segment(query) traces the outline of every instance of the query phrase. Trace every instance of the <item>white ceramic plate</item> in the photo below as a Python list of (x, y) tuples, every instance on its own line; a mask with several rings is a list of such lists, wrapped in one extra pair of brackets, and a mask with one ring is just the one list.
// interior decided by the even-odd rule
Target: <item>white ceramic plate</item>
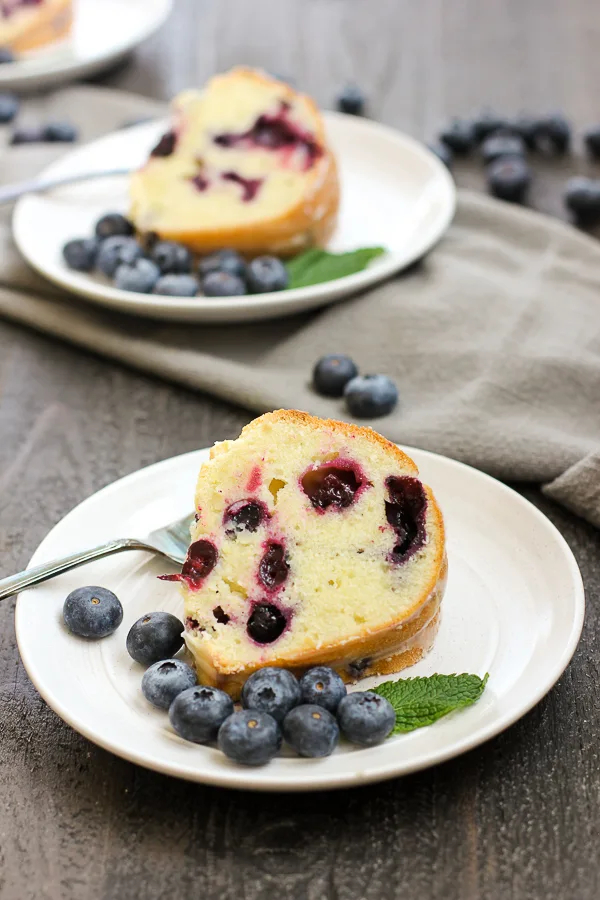
[[(204, 322), (236, 322), (288, 315), (331, 303), (392, 275), (424, 254), (446, 232), (455, 209), (455, 187), (446, 169), (430, 151), (413, 139), (372, 121), (328, 112), (325, 116), (329, 137), (340, 164), (342, 198), (339, 225), (329, 247), (334, 251), (348, 250), (363, 246), (382, 245), (389, 251), (361, 273), (310, 287), (247, 297), (215, 298), (168, 298), (127, 292), (113, 288), (107, 280), (71, 271), (63, 262), (60, 248), (71, 238), (93, 233), (94, 221), (107, 210), (127, 211), (127, 176), (104, 179), (57, 189), (49, 194), (22, 198), (17, 205), (13, 221), (14, 236), (23, 255), (41, 274), (79, 296), (127, 313), (164, 319)], [(72, 152), (46, 170), (47, 176), (141, 165), (165, 127), (165, 123), (152, 123), (115, 133)]]
[[(97, 744), (145, 767), (195, 781), (245, 789), (302, 791), (353, 786), (401, 775), (441, 762), (483, 743), (520, 718), (550, 690), (572, 657), (580, 635), (584, 613), (583, 585), (574, 557), (558, 531), (535, 507), (489, 476), (447, 458), (409, 449), (440, 502), (446, 518), (450, 575), (439, 635), (431, 654), (404, 675), (467, 672), (490, 676), (487, 688), (477, 705), (449, 715), (435, 724), (368, 749), (340, 748), (327, 760), (305, 760), (286, 755), (257, 770), (232, 765), (217, 749), (183, 742), (170, 728), (167, 715), (150, 707), (139, 690), (143, 670), (128, 657), (124, 641), (130, 625), (148, 610), (163, 609), (183, 615), (177, 586), (156, 580), (166, 565), (144, 553), (130, 552), (94, 563), (18, 596), (16, 630), (21, 657), (33, 682), (49, 705), (70, 725)], [(30, 563), (36, 564), (119, 536), (139, 536), (189, 512), (198, 469), (209, 451), (199, 451), (161, 462), (113, 483), (76, 507), (45, 538)], [(67, 633), (60, 616), (65, 595), (81, 584), (101, 584), (117, 592), (125, 606), (124, 622), (115, 634), (100, 642), (86, 642)], [(369, 678), (359, 683), (362, 690), (386, 678)]]
[(68, 39), (22, 55), (16, 62), (0, 65), (0, 90), (17, 90), (46, 87), (60, 82), (88, 76), (119, 60), (158, 29), (166, 19), (172, 7), (173, 0), (75, 0), (75, 14), (73, 31)]

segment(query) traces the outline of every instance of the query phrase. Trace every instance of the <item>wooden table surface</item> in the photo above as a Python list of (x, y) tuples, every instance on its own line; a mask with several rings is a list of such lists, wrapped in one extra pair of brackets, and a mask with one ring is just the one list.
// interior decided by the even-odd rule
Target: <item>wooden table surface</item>
[[(573, 547), (585, 579), (589, 606), (583, 639), (572, 664), (553, 691), (522, 721), (480, 749), (430, 771), (377, 786), (337, 793), (280, 796), (241, 794), (184, 783), (135, 767), (88, 743), (47, 708), (29, 682), (17, 655), (10, 600), (0, 609), (0, 899), (5, 900), (156, 900), (169, 897), (201, 897), (205, 900), (322, 900), (596, 900), (600, 894), (600, 800), (598, 639), (599, 533), (543, 499), (533, 485), (522, 491), (551, 517)], [(171, 20), (131, 61), (98, 81), (164, 99), (215, 72), (244, 61), (289, 76), (326, 106), (345, 79), (355, 78), (369, 95), (371, 116), (428, 139), (449, 114), (469, 112), (488, 103), (501, 111), (564, 109), (580, 127), (600, 117), (600, 10), (595, 0), (452, 0), (179, 0)], [(151, 379), (8, 324), (0, 323), (0, 576), (22, 568), (43, 536), (72, 506), (106, 483), (150, 463), (236, 434), (249, 417), (247, 412)], [(585, 162), (578, 160), (540, 167), (533, 200), (539, 209), (560, 212), (560, 184), (568, 170), (586, 171)], [(460, 167), (460, 184), (479, 184), (478, 168)]]

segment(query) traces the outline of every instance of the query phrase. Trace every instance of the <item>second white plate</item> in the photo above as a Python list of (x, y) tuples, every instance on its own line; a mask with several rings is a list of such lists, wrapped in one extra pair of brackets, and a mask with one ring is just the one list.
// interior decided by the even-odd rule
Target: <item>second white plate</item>
[[(134, 551), (88, 565), (18, 596), (15, 631), (24, 665), (43, 698), (68, 723), (91, 740), (125, 758), (152, 769), (194, 781), (244, 789), (301, 791), (355, 786), (412, 772), (458, 755), (494, 736), (525, 714), (552, 687), (570, 661), (580, 636), (584, 612), (583, 585), (574, 557), (560, 533), (535, 507), (499, 482), (471, 468), (435, 454), (408, 449), (436, 494), (447, 521), (449, 578), (440, 631), (431, 654), (402, 676), (465, 672), (491, 676), (479, 703), (450, 715), (435, 724), (364, 750), (342, 746), (328, 759), (310, 760), (283, 755), (259, 770), (233, 765), (215, 748), (185, 743), (171, 729), (167, 715), (149, 706), (139, 690), (143, 670), (126, 654), (125, 637), (132, 623), (146, 612), (161, 608), (182, 616), (182, 601), (175, 585), (157, 580), (166, 563)], [(138, 537), (189, 512), (199, 465), (209, 451), (199, 451), (152, 465), (108, 486), (76, 507), (46, 537), (31, 560), (33, 565), (118, 537)], [(62, 622), (62, 607), (66, 594), (83, 584), (101, 584), (115, 591), (124, 603), (124, 621), (116, 633), (103, 641), (89, 643), (68, 633)], [(362, 680), (360, 690), (386, 678)]]
[[(28, 262), (48, 279), (85, 299), (127, 313), (159, 319), (198, 322), (236, 322), (265, 319), (297, 313), (331, 303), (385, 279), (422, 256), (441, 237), (449, 225), (455, 210), (455, 184), (446, 169), (432, 153), (412, 138), (369, 120), (328, 112), (325, 117), (329, 138), (340, 165), (342, 200), (338, 227), (329, 248), (338, 251), (382, 244), (388, 251), (360, 273), (310, 287), (253, 296), (222, 298), (167, 298), (117, 290), (108, 281), (69, 270), (62, 258), (61, 248), (68, 239), (92, 234), (95, 221), (106, 211), (128, 211), (128, 180), (126, 176), (87, 182), (57, 189), (47, 194), (21, 198), (15, 209), (13, 228), (16, 243)], [(67, 154), (43, 173), (47, 177), (107, 169), (141, 166), (166, 124), (154, 123), (117, 132)]]

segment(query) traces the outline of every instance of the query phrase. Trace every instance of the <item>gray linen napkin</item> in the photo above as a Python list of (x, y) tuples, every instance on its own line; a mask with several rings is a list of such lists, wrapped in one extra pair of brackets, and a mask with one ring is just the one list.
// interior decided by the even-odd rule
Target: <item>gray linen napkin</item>
[[(64, 339), (111, 358), (261, 412), (278, 407), (293, 407), (336, 418), (347, 418), (342, 402), (315, 396), (309, 385), (312, 362), (326, 352), (347, 352), (357, 360), (363, 372), (384, 372), (398, 380), (402, 400), (393, 415), (369, 423), (394, 441), (415, 445), (457, 458), (501, 478), (540, 482), (547, 494), (600, 527), (600, 248), (596, 242), (557, 221), (465, 192), (460, 195), (456, 219), (444, 240), (418, 267), (376, 289), (313, 315), (267, 323), (219, 327), (169, 325), (117, 315), (60, 293), (28, 270), (12, 244), (8, 212), (0, 219), (0, 315)], [(81, 125), (84, 139), (112, 130), (126, 118), (161, 111), (162, 106), (142, 98), (98, 88), (76, 87), (37, 102), (38, 114), (67, 116)], [(19, 147), (2, 150), (1, 179), (7, 183), (35, 173), (65, 148)]]

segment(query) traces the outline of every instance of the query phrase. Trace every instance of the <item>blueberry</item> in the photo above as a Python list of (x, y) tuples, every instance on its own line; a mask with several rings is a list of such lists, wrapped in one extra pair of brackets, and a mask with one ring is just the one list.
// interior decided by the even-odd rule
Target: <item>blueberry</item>
[(241, 277), (221, 271), (213, 271), (204, 277), (202, 283), (202, 289), (205, 296), (218, 297), (240, 296), (247, 294), (247, 289), (245, 284)]
[(251, 675), (245, 683), (242, 690), (241, 699), (242, 706), (246, 709), (257, 710), (267, 713), (280, 723), (289, 711), (300, 703), (300, 687), (297, 679), (290, 671), (281, 668), (267, 667), (258, 670)]
[(151, 253), (151, 258), (158, 266), (162, 274), (186, 274), (191, 272), (192, 260), (190, 251), (182, 245), (173, 241), (157, 241), (152, 248)]
[(12, 94), (2, 93), (0, 96), (0, 124), (5, 124), (12, 121), (18, 112), (19, 108), (19, 102), (16, 96)]
[(454, 155), (449, 146), (441, 142), (427, 144), (428, 149), (449, 169), (453, 166)]
[(584, 177), (578, 176), (568, 180), (564, 195), (564, 201), (566, 206), (573, 214), (577, 222), (582, 225), (591, 225), (600, 220), (600, 181)]
[(16, 145), (38, 143), (44, 141), (43, 130), (40, 126), (30, 125), (24, 125), (14, 129), (10, 139), (10, 145)]
[(367, 691), (348, 694), (340, 703), (337, 712), (337, 717), (340, 729), (346, 738), (352, 742), (366, 746), (372, 746), (384, 740), (391, 732), (395, 724), (396, 719), (394, 709), (387, 699), (373, 692)]
[(123, 616), (122, 606), (116, 595), (111, 591), (99, 586), (85, 586), (72, 591), (66, 598), (63, 608), (63, 616), (65, 624), (72, 633), (82, 637), (98, 639), (105, 637), (113, 633), (121, 623)]
[(246, 264), (244, 260), (237, 251), (229, 249), (224, 249), (209, 255), (200, 260), (199, 267), (199, 272), (202, 278), (213, 272), (223, 272), (241, 277), (245, 277), (246, 268)]
[(230, 696), (224, 692), (213, 687), (203, 686), (189, 687), (177, 695), (170, 706), (169, 711), (169, 719), (175, 731), (186, 740), (198, 743), (205, 743), (216, 740), (220, 728), (224, 721), (234, 713), (234, 705)]
[(522, 113), (510, 124), (510, 132), (520, 136), (527, 148), (531, 150), (535, 148), (538, 125), (538, 121), (535, 117)]
[(484, 163), (488, 164), (499, 158), (503, 157), (524, 156), (526, 151), (526, 147), (522, 138), (518, 135), (505, 132), (497, 132), (485, 139), (481, 145), (481, 153)]
[(559, 113), (555, 113), (540, 119), (536, 127), (535, 147), (539, 150), (548, 155), (558, 156), (563, 155), (569, 150), (571, 138), (571, 128), (569, 123), (563, 115)]
[(141, 686), (142, 692), (147, 700), (155, 706), (162, 709), (168, 709), (175, 698), (185, 690), (194, 686), (197, 682), (196, 672), (190, 666), (178, 659), (167, 659), (155, 663), (147, 669), (143, 676)]
[(302, 757), (322, 757), (329, 756), (335, 749), (339, 740), (339, 728), (335, 717), (327, 710), (320, 706), (312, 704), (299, 705), (287, 714), (283, 722), (283, 735), (288, 744)]
[(152, 293), (154, 294), (177, 297), (192, 297), (197, 295), (200, 286), (198, 280), (193, 275), (185, 274), (167, 274), (160, 277), (154, 286)]
[(116, 236), (131, 236), (134, 232), (134, 226), (125, 216), (119, 213), (107, 213), (100, 218), (96, 223), (95, 228), (95, 233), (99, 238), (104, 239)]
[(312, 704), (322, 707), (334, 714), (340, 702), (346, 695), (346, 687), (339, 674), (329, 667), (319, 666), (311, 669), (304, 674), (300, 680), (300, 688), (301, 700), (303, 704)]
[(229, 759), (242, 764), (254, 766), (263, 765), (270, 761), (279, 751), (282, 741), (280, 727), (273, 717), (264, 712), (252, 710), (243, 710), (235, 713), (225, 720), (218, 733), (218, 745), (221, 750)]
[(130, 265), (142, 256), (142, 250), (135, 238), (123, 236), (114, 236), (103, 240), (99, 249), (96, 262), (97, 268), (108, 277), (112, 277), (115, 273), (118, 267), (123, 264)]
[(594, 126), (594, 127), (587, 129), (584, 135), (584, 141), (586, 149), (590, 157), (595, 160), (600, 159), (600, 126)]
[(287, 623), (286, 618), (279, 608), (273, 604), (267, 603), (260, 603), (255, 605), (247, 623), (247, 631), (250, 637), (257, 643), (262, 644), (271, 643), (281, 636), (286, 627)]
[(7, 47), (0, 47), (0, 65), (15, 62), (16, 58), (15, 55), (11, 49)]
[(531, 181), (531, 170), (522, 156), (498, 158), (486, 169), (486, 177), (488, 188), (491, 194), (505, 201), (519, 203), (524, 203)]
[(330, 354), (319, 359), (313, 370), (313, 385), (317, 393), (325, 396), (338, 397), (342, 396), (346, 385), (350, 380), (358, 375), (358, 368), (351, 358), (342, 354)]
[(86, 272), (92, 271), (95, 266), (99, 247), (99, 242), (97, 238), (85, 238), (81, 239), (75, 239), (68, 242), (63, 246), (62, 251), (63, 256), (69, 268), (77, 271)]
[(76, 141), (78, 137), (78, 131), (70, 122), (64, 121), (53, 121), (48, 123), (43, 127), (44, 140), (48, 142), (59, 142), (63, 143)]
[(510, 130), (510, 122), (506, 119), (489, 110), (484, 110), (474, 118), (473, 123), (475, 140), (479, 143), (497, 131)]
[(395, 407), (398, 401), (398, 389), (391, 379), (383, 375), (359, 375), (352, 379), (346, 386), (344, 390), (344, 396), (349, 412), (356, 417), (372, 418), (389, 414)]
[(259, 527), (267, 515), (266, 510), (262, 503), (243, 500), (233, 504), (227, 509), (224, 517), (224, 521), (226, 525), (226, 533), (231, 536), (243, 531), (256, 532)]
[(114, 275), (114, 286), (118, 289), (140, 293), (150, 293), (157, 282), (160, 275), (158, 267), (150, 260), (143, 258), (139, 258), (131, 265), (123, 264), (119, 266)]
[(439, 137), (440, 142), (449, 147), (452, 151), (458, 155), (465, 155), (471, 150), (475, 142), (475, 128), (471, 121), (454, 118), (447, 127), (440, 132)]
[(254, 259), (250, 262), (247, 268), (247, 283), (251, 293), (267, 293), (286, 289), (289, 282), (289, 278), (287, 270), (285, 266), (281, 260), (272, 256), (262, 256)]
[(363, 116), (366, 103), (364, 95), (360, 88), (354, 84), (347, 84), (338, 95), (336, 99), (336, 108), (341, 112), (352, 115)]
[(156, 611), (147, 614), (138, 619), (131, 628), (126, 638), (126, 647), (129, 654), (135, 661), (143, 665), (148, 666), (158, 661), (167, 659), (175, 655), (183, 644), (183, 624), (178, 618), (168, 612)]

